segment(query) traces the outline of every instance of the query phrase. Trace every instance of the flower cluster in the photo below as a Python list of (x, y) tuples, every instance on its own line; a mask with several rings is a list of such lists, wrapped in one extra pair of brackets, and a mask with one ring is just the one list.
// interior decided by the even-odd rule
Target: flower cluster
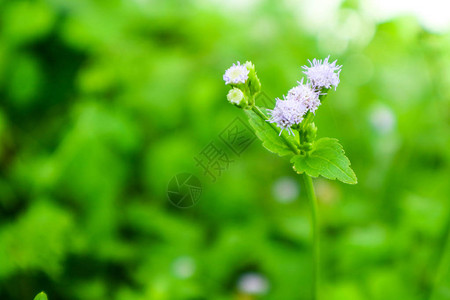
[(251, 108), (254, 104), (254, 100), (256, 96), (260, 91), (261, 85), (256, 73), (255, 66), (249, 61), (242, 65), (238, 60), (237, 64), (233, 64), (230, 68), (226, 70), (224, 76), (223, 74), (223, 79), (226, 85), (230, 85), (232, 89), (228, 92), (227, 98), (230, 103), (238, 107), (243, 108)]
[(308, 81), (305, 85), (302, 80), (298, 83), (299, 85), (294, 87), (289, 90), (287, 95), (287, 99), (292, 99), (303, 104), (308, 110), (314, 113), (320, 104), (319, 97), (320, 93), (312, 87)]
[(308, 60), (311, 66), (309, 67), (305, 66), (301, 67), (305, 70), (303, 73), (306, 74), (312, 85), (316, 88), (325, 88), (329, 89), (332, 85), (336, 88), (340, 81), (339, 76), (341, 69), (342, 65), (336, 65), (337, 60), (331, 63), (329, 61), (330, 55), (322, 61), (322, 60), (313, 59), (313, 61)]
[(271, 123), (276, 123), (281, 129), (280, 136), (283, 130), (287, 130), (290, 134), (294, 134), (292, 130), (292, 126), (300, 124), (304, 118), (305, 114), (309, 112), (314, 114), (320, 104), (319, 96), (325, 94), (325, 91), (333, 86), (336, 88), (339, 83), (339, 77), (341, 66), (336, 66), (336, 61), (329, 63), (329, 56), (323, 60), (314, 59), (310, 67), (305, 66), (301, 67), (306, 71), (302, 72), (307, 75), (307, 80), (305, 84), (303, 78), (298, 85), (289, 90), (286, 97), (283, 97), (283, 100), (277, 98), (275, 108), (269, 111), (270, 118), (268, 121)]
[(244, 64), (242, 66), (238, 60), (237, 65), (235, 64), (228, 69), (226, 71), (223, 77), (225, 84), (234, 84), (245, 83), (248, 78), (249, 71)]
[(302, 122), (304, 114), (306, 113), (308, 109), (304, 103), (296, 100), (292, 97), (290, 98), (284, 98), (284, 100), (277, 98), (276, 101), (276, 105), (274, 109), (269, 111), (271, 117), (269, 121), (272, 123), (276, 123), (281, 129), (280, 134), (281, 136), (282, 131), (286, 129), (290, 133), (294, 134), (291, 128), (294, 125), (299, 124)]

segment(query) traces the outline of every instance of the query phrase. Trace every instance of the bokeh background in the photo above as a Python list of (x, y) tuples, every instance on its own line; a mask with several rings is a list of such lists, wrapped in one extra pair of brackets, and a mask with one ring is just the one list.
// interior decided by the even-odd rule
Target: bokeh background
[[(450, 299), (449, 182), (450, 16), (447, 1), (407, 1), (331, 1), (257, 0), (249, 1), (163, 0), (40, 0), (32, 1), (0, 0), (0, 300), (32, 299), (39, 291), (46, 290), (50, 300), (231, 299), (310, 299), (311, 267), (309, 212), (299, 176), (294, 173), (288, 160), (267, 152), (258, 140), (232, 162), (213, 183), (193, 159), (238, 116), (245, 120), (244, 112), (228, 104), (222, 74), (233, 62), (250, 60), (255, 64), (264, 91), (271, 99), (283, 96), (302, 76), (300, 67), (313, 58), (331, 57), (343, 65), (340, 86), (317, 112), (318, 135), (339, 138), (360, 181), (354, 186), (321, 179), (315, 180), (320, 209), (322, 260), (322, 300), (393, 300)], [(193, 173), (201, 180), (203, 189), (199, 202), (190, 209), (179, 209), (167, 200), (167, 185), (172, 177), (181, 172)]]

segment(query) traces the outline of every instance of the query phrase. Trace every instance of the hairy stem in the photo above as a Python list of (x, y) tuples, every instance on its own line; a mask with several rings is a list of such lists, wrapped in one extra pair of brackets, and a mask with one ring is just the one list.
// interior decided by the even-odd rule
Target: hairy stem
[(313, 259), (312, 294), (312, 300), (318, 300), (319, 271), (319, 237), (318, 216), (318, 212), (317, 203), (316, 199), (312, 180), (310, 176), (305, 173), (304, 172), (303, 177), (306, 191), (310, 206), (311, 212), (311, 222), (313, 245), (313, 249), (312, 253)]
[[(299, 154), (300, 152), (297, 146), (289, 140), (286, 138), (285, 133), (283, 133), (280, 135), (283, 140), (285, 143), (294, 153)], [(265, 121), (269, 120), (268, 119), (264, 113), (263, 113), (256, 105), (252, 107), (252, 111), (254, 112), (261, 118)], [(279, 133), (279, 129), (275, 124), (268, 122), (268, 123), (275, 131), (275, 132)]]
[(301, 127), (302, 129), (306, 129), (308, 124), (309, 125), (312, 122), (314, 118), (314, 114), (309, 111), (305, 114), (303, 121), (302, 120)]

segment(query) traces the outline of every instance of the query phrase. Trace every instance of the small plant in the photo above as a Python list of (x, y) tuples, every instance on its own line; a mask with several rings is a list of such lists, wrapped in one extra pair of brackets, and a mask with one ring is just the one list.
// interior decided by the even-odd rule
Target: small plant
[(329, 56), (323, 60), (314, 59), (309, 66), (303, 66), (303, 73), (307, 76), (307, 80), (301, 79), (296, 86), (289, 90), (282, 100), (277, 97), (275, 107), (271, 109), (257, 106), (255, 102), (256, 97), (261, 91), (261, 84), (256, 74), (255, 67), (250, 61), (242, 65), (238, 62), (229, 68), (223, 76), (225, 83), (231, 87), (227, 97), (228, 101), (234, 105), (243, 109), (249, 118), (250, 124), (266, 149), (281, 156), (289, 156), (294, 169), (298, 174), (302, 174), (311, 209), (311, 221), (313, 240), (313, 260), (314, 264), (313, 277), (313, 299), (318, 299), (319, 263), (319, 240), (317, 204), (313, 184), (311, 177), (323, 176), (328, 179), (337, 180), (350, 184), (357, 184), (357, 178), (350, 166), (350, 161), (345, 155), (343, 148), (337, 139), (325, 137), (317, 140), (317, 128), (313, 121), (317, 110), (323, 103), (330, 89), (338, 87), (341, 67), (335, 62), (329, 63)]

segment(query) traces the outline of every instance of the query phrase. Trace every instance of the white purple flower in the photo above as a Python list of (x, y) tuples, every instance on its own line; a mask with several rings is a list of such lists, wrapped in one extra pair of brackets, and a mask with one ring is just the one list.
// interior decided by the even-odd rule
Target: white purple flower
[(269, 110), (270, 119), (268, 121), (271, 123), (276, 123), (281, 129), (280, 136), (283, 130), (287, 130), (290, 134), (294, 134), (291, 128), (293, 125), (301, 123), (304, 115), (308, 110), (304, 103), (302, 102), (291, 99), (286, 99), (282, 100), (277, 97), (275, 107), (273, 110)]
[(331, 63), (329, 61), (330, 55), (322, 61), (322, 60), (313, 59), (313, 61), (308, 60), (311, 65), (310, 67), (306, 66), (301, 67), (306, 71), (302, 72), (307, 75), (309, 80), (312, 84), (313, 87), (318, 89), (325, 88), (329, 88), (333, 85), (336, 88), (340, 81), (339, 76), (341, 69), (342, 65), (336, 65), (337, 60)]
[(232, 84), (245, 83), (248, 78), (249, 72), (245, 65), (241, 65), (239, 61), (238, 60), (237, 65), (235, 64), (225, 71), (225, 74), (223, 75), (223, 79), (225, 82), (225, 84)]
[(303, 84), (303, 79), (299, 82), (299, 85), (295, 87), (288, 91), (287, 98), (289, 100), (294, 100), (300, 102), (304, 104), (308, 110), (314, 113), (320, 104), (319, 96), (319, 92), (312, 87), (310, 82)]

